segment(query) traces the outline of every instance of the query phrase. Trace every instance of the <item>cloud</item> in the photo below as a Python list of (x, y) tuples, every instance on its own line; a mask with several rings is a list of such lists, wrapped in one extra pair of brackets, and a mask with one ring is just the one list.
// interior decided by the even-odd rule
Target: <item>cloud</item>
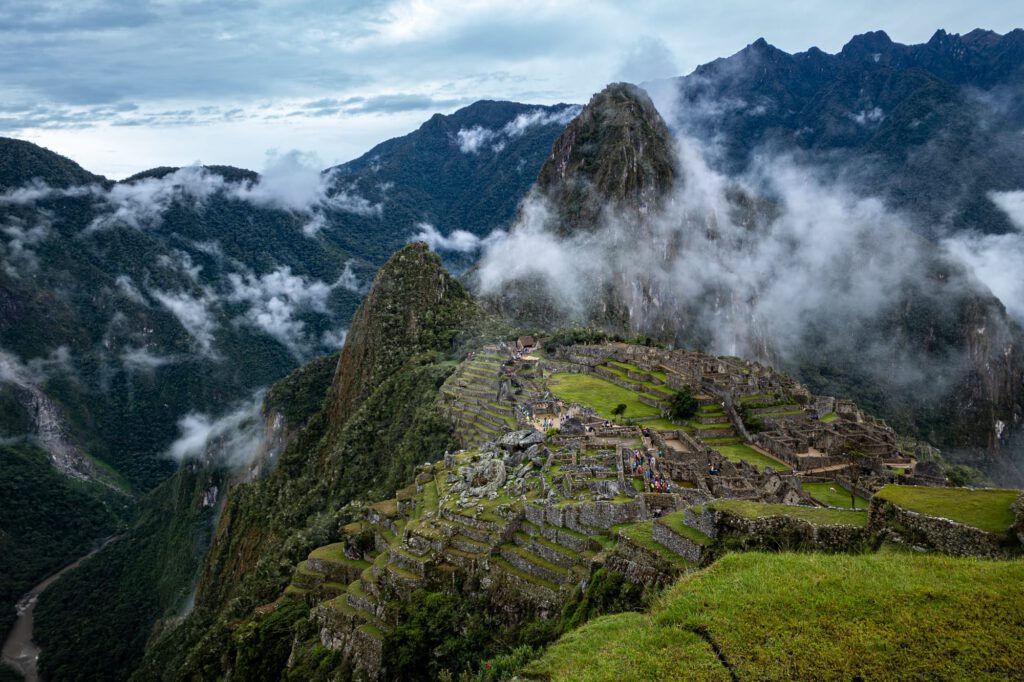
[(75, 370), (71, 353), (67, 346), (60, 346), (44, 356), (35, 357), (23, 362), (15, 354), (0, 350), (0, 382), (9, 382), (21, 385), (25, 384), (38, 385), (44, 384), (48, 379), (58, 374), (74, 373)]
[(326, 217), (321, 213), (318, 212), (313, 214), (308, 221), (301, 228), (302, 233), (309, 238), (315, 238), (328, 224)]
[[(971, 285), (957, 275), (938, 282), (930, 275), (935, 259), (911, 231), (911, 223), (875, 198), (860, 196), (841, 184), (823, 180), (816, 170), (784, 157), (762, 157), (744, 177), (727, 177), (709, 168), (703, 149), (693, 139), (679, 138), (677, 148), (681, 175), (662, 209), (640, 215), (610, 206), (595, 229), (562, 238), (556, 233), (557, 218), (545, 198), (533, 193), (523, 204), (518, 221), (506, 235), (497, 235), (484, 246), (475, 282), (482, 295), (514, 297), (523, 286), (531, 297), (546, 292), (548, 303), (562, 321), (621, 320), (635, 333), (650, 334), (717, 353), (758, 358), (782, 365), (796, 362), (812, 349), (815, 357), (858, 357), (858, 366), (881, 381), (937, 392), (962, 369), (957, 358), (939, 358), (864, 331), (877, 328), (910, 288), (942, 308)], [(757, 197), (772, 197), (771, 204)]]
[(68, 197), (85, 196), (98, 191), (92, 186), (82, 186), (65, 189), (52, 188), (47, 184), (35, 178), (23, 187), (12, 189), (0, 195), (0, 205), (28, 205), (46, 199), (58, 197)]
[(191, 280), (198, 283), (199, 279), (199, 275), (202, 270), (202, 265), (194, 264), (190, 255), (187, 253), (178, 249), (173, 249), (170, 254), (160, 254), (157, 258), (157, 263), (163, 267), (176, 272), (180, 272), (184, 274)]
[(531, 128), (554, 124), (565, 126), (582, 111), (582, 105), (570, 105), (550, 110), (536, 109), (529, 112), (519, 114), (502, 128), (502, 132), (511, 139), (525, 134)]
[(232, 182), (200, 165), (187, 166), (157, 177), (148, 177), (114, 184), (108, 188), (95, 184), (58, 189), (37, 181), (0, 194), (0, 205), (29, 205), (53, 199), (72, 197), (92, 197), (98, 213), (87, 228), (87, 232), (123, 227), (146, 229), (159, 227), (167, 210), (174, 204), (184, 204), (200, 212), (215, 194), (267, 208), (310, 217), (301, 231), (311, 238), (330, 223), (326, 211), (352, 213), (366, 217), (381, 216), (384, 206), (371, 202), (357, 193), (354, 187), (345, 187), (335, 182), (332, 173), (321, 173), (316, 155), (294, 150), (283, 154), (270, 153), (263, 173), (254, 181)]
[(1007, 192), (992, 192), (989, 196), (992, 201), (1001, 209), (1006, 213), (1018, 230), (1024, 232), (1024, 190)]
[(1024, 323), (1024, 241), (1024, 191), (992, 192), (988, 197), (1007, 214), (1017, 231), (1005, 234), (960, 233), (942, 240), (943, 246), (955, 257), (967, 265), (978, 279), (988, 287), (1007, 308), (1007, 312), (1019, 322)]
[(315, 155), (294, 150), (283, 154), (270, 154), (265, 169), (257, 181), (242, 183), (231, 190), (231, 196), (261, 206), (265, 206), (298, 212), (308, 211), (327, 202), (330, 177), (319, 170), (319, 161)]
[(232, 411), (219, 417), (201, 413), (191, 413), (178, 420), (179, 436), (166, 450), (164, 455), (180, 463), (188, 460), (199, 459), (205, 462), (214, 462), (234, 468), (241, 468), (253, 460), (259, 453), (263, 438), (264, 424), (260, 410), (263, 396), (262, 390)]
[(366, 98), (356, 98), (346, 110), (352, 113), (396, 113), (400, 112), (445, 109), (460, 104), (467, 103), (465, 99), (437, 98), (430, 95), (421, 94), (397, 93), (393, 94), (378, 95)]
[[(290, 267), (284, 266), (266, 274), (258, 276), (251, 274), (241, 275), (234, 273), (227, 275), (233, 290), (228, 296), (228, 300), (248, 303), (250, 307), (245, 314), (246, 321), (265, 332), (283, 344), (297, 357), (301, 358), (309, 353), (304, 321), (297, 318), (298, 314), (308, 311), (326, 313), (326, 306), (332, 287), (319, 280), (310, 280), (304, 277), (292, 274)], [(341, 282), (346, 278), (343, 271)]]
[(143, 295), (133, 283), (131, 277), (124, 275), (120, 275), (115, 278), (115, 284), (122, 293), (132, 301), (141, 305), (146, 305), (146, 301)]
[(411, 237), (409, 241), (420, 241), (426, 243), (433, 251), (449, 251), (463, 253), (473, 253), (493, 240), (502, 238), (501, 233), (497, 231), (483, 239), (465, 230), (455, 230), (446, 237), (432, 225), (422, 221), (416, 225), (418, 232)]
[(855, 114), (850, 114), (851, 119), (859, 125), (864, 126), (881, 122), (885, 117), (881, 108), (877, 107), (873, 107), (871, 110), (865, 109), (860, 111)]
[(363, 287), (359, 284), (358, 279), (352, 268), (352, 260), (348, 260), (344, 265), (343, 271), (335, 285), (343, 288), (354, 293), (358, 293), (362, 292)]
[(583, 108), (577, 104), (549, 109), (535, 109), (518, 115), (499, 129), (495, 130), (477, 125), (457, 131), (455, 141), (460, 151), (467, 154), (477, 154), (489, 144), (495, 153), (499, 153), (505, 148), (507, 141), (521, 136), (532, 128), (555, 124), (565, 127)]
[(182, 202), (201, 207), (212, 195), (224, 190), (228, 183), (220, 175), (211, 173), (201, 166), (187, 166), (158, 178), (150, 177), (128, 183), (117, 183), (107, 190), (92, 185), (93, 194), (108, 206), (108, 211), (95, 218), (88, 229), (93, 231), (119, 226), (126, 226), (138, 229), (157, 227), (161, 224), (164, 212), (175, 202)]
[[(239, 264), (243, 271), (229, 272), (220, 282), (201, 286), (199, 295), (192, 291), (173, 292), (150, 289), (149, 295), (172, 313), (185, 330), (196, 342), (201, 352), (213, 359), (220, 358), (214, 347), (219, 318), (228, 314), (238, 314), (239, 304), (243, 306), (241, 314), (234, 320), (236, 324), (246, 324), (267, 334), (283, 345), (299, 360), (304, 360), (314, 351), (318, 338), (307, 327), (309, 315), (329, 316), (328, 302), (332, 292), (339, 287), (359, 294), (362, 289), (349, 260), (333, 285), (317, 279), (294, 274), (289, 266), (280, 266), (270, 272), (257, 274)], [(120, 289), (145, 300), (128, 278), (116, 280)], [(190, 259), (168, 260), (168, 265), (189, 272)], [(136, 352), (131, 358), (139, 368), (152, 364), (151, 360)], [(192, 266), (191, 271), (198, 274), (198, 269)]]
[(184, 329), (197, 343), (203, 353), (210, 356), (214, 355), (213, 349), (214, 333), (218, 325), (211, 312), (210, 308), (212, 300), (208, 292), (200, 297), (193, 296), (187, 293), (171, 293), (160, 291), (151, 291), (150, 294), (168, 310), (172, 313)]
[(477, 154), (483, 146), (496, 137), (498, 133), (492, 130), (479, 126), (472, 126), (474, 127), (459, 130), (456, 134), (457, 143), (461, 152), (469, 154)]
[(126, 369), (130, 371), (137, 371), (150, 372), (159, 367), (175, 362), (175, 358), (166, 356), (162, 356), (154, 354), (145, 348), (132, 348), (124, 351), (120, 357)]
[(679, 75), (679, 68), (675, 57), (672, 51), (664, 41), (654, 36), (646, 36), (638, 41), (625, 53), (621, 64), (615, 75), (615, 79), (635, 83), (639, 83), (650, 80), (667, 78)]
[(331, 351), (342, 349), (347, 338), (348, 328), (343, 328), (339, 330), (328, 330), (323, 333), (321, 337), (321, 345), (326, 348), (333, 350)]
[(19, 218), (12, 218), (12, 223), (4, 227), (0, 231), (7, 239), (6, 244), (0, 243), (0, 255), (2, 259), (4, 271), (11, 277), (20, 278), (22, 272), (28, 274), (38, 271), (39, 263), (35, 248), (50, 236), (49, 223), (41, 222), (29, 227), (23, 227), (24, 223)]

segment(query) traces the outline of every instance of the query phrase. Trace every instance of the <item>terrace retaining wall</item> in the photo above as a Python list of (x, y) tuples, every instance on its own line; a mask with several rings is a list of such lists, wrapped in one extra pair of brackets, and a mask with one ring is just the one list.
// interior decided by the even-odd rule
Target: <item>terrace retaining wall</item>
[(1002, 536), (951, 520), (922, 514), (905, 509), (889, 501), (876, 496), (872, 499), (869, 509), (869, 529), (871, 533), (890, 540), (924, 547), (955, 556), (971, 556), (991, 558), (1007, 558), (1020, 552), (1019, 538), (1014, 538), (1012, 532)]
[(802, 519), (782, 515), (751, 518), (736, 515), (724, 510), (712, 510), (715, 516), (715, 524), (718, 537), (738, 544), (742, 549), (787, 550), (812, 550), (828, 552), (842, 552), (853, 551), (865, 543), (868, 537), (867, 528), (848, 525), (816, 525)]
[(663, 587), (671, 584), (680, 571), (657, 554), (636, 543), (620, 533), (616, 549), (609, 556), (606, 562), (606, 567), (610, 570), (623, 574), (629, 582), (642, 585), (646, 588)]

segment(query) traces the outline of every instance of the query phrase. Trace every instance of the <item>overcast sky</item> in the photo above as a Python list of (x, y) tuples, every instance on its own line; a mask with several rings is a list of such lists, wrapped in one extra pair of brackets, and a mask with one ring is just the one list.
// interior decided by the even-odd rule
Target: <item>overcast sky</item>
[(687, 73), (699, 64), (734, 53), (759, 37), (791, 53), (813, 46), (835, 53), (854, 34), (881, 28), (899, 43), (925, 42), (938, 27), (961, 34), (979, 26), (1003, 33), (1022, 23), (1016, 2), (864, 0), (825, 3), (811, 0), (679, 0), (619, 2), (588, 0), (485, 2), (474, 0), (314, 0), (197, 0), (1, 0), (0, 5), (0, 134), (28, 139), (71, 157), (90, 170), (116, 179), (156, 165), (225, 164), (261, 169), (269, 152), (295, 149), (315, 153), (325, 167), (357, 157), (379, 142), (414, 129), (434, 112), (447, 113), (478, 99), (506, 99), (531, 103), (582, 102), (613, 79), (637, 81)]

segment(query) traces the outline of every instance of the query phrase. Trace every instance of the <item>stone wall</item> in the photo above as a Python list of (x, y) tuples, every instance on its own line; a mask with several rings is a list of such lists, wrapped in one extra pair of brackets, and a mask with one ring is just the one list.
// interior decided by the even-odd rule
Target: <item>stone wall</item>
[(653, 540), (689, 561), (697, 565), (705, 565), (713, 558), (707, 547), (691, 540), (676, 533), (664, 524), (656, 521), (652, 525), (652, 534)]
[(872, 500), (869, 509), (869, 529), (871, 533), (888, 540), (936, 550), (955, 556), (972, 556), (992, 558), (1006, 558), (1020, 553), (1020, 544), (1012, 535), (1004, 537), (947, 519), (925, 515), (905, 509), (876, 496)]
[(530, 504), (526, 505), (526, 519), (537, 525), (549, 524), (583, 533), (593, 533), (595, 529), (606, 529), (619, 524), (642, 520), (646, 514), (642, 497), (634, 501), (619, 503), (604, 501), (546, 507)]
[(866, 543), (868, 536), (866, 528), (846, 525), (815, 525), (801, 519), (781, 515), (756, 518), (746, 518), (720, 510), (714, 510), (717, 535), (726, 545), (736, 545), (745, 550), (757, 549), (766, 550), (812, 550), (828, 552), (844, 552), (855, 551)]
[(679, 569), (667, 563), (662, 557), (639, 545), (628, 538), (620, 534), (616, 548), (608, 558), (605, 566), (610, 570), (623, 574), (628, 581), (649, 588), (661, 587), (670, 585), (679, 573)]
[(354, 615), (348, 615), (340, 610), (331, 608), (327, 605), (320, 605), (314, 610), (321, 642), (325, 647), (343, 652), (344, 657), (352, 668), (377, 679), (381, 672), (383, 661), (383, 641), (360, 629), (361, 619)]
[(703, 507), (698, 509), (690, 508), (686, 509), (684, 513), (684, 523), (689, 526), (698, 530), (710, 538), (717, 538), (718, 534), (718, 529), (716, 521), (716, 515), (714, 511), (707, 507)]
[(1024, 546), (1024, 493), (1022, 493), (1013, 506), (1016, 516), (1016, 520), (1013, 529), (1017, 536), (1019, 542)]
[(318, 559), (310, 557), (307, 561), (307, 566), (313, 571), (324, 574), (326, 580), (340, 583), (346, 585), (358, 579), (362, 569), (357, 564), (351, 563), (340, 563), (322, 559)]

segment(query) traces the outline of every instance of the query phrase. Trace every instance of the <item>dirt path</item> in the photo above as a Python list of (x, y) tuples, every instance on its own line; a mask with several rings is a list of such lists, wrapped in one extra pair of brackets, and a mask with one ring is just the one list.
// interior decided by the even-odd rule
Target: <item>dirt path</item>
[(39, 596), (64, 573), (76, 567), (121, 536), (114, 536), (107, 539), (98, 547), (42, 581), (20, 599), (16, 606), (18, 614), (17, 620), (3, 645), (2, 652), (2, 661), (17, 671), (25, 678), (25, 682), (41, 682), (37, 667), (40, 649), (33, 641), (34, 611)]

